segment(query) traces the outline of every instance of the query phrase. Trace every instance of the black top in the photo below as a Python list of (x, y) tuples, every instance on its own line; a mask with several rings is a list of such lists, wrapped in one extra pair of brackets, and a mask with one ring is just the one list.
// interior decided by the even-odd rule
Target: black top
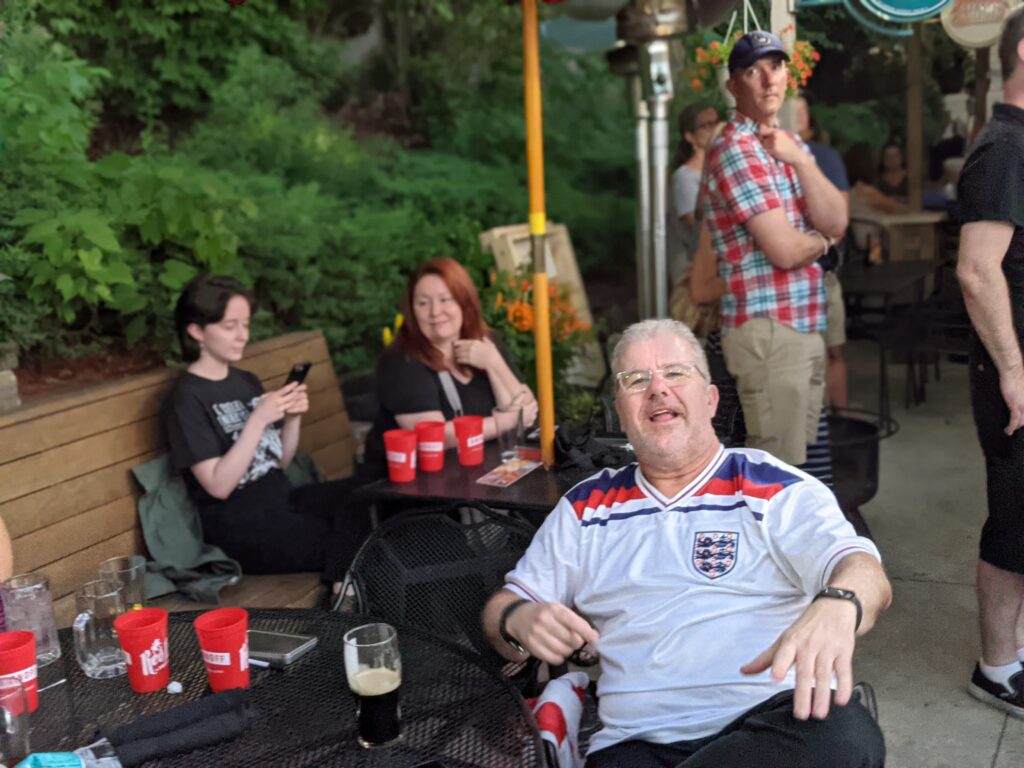
[[(376, 372), (376, 384), (379, 406), (371, 431), (367, 437), (365, 453), (365, 471), (371, 476), (384, 476), (387, 470), (383, 441), (384, 431), (399, 428), (395, 415), (439, 410), (447, 422), (456, 415), (443, 390), (438, 373), (408, 354), (396, 343), (384, 351), (379, 360)], [(474, 369), (470, 382), (464, 384), (452, 377), (460, 398), (464, 415), (490, 416), (497, 402), (485, 371)], [(522, 376), (502, 343), (494, 339), (499, 351), (517, 379), (522, 380)]]
[(982, 221), (1008, 222), (1014, 225), (1014, 233), (1003, 261), (1003, 270), (1009, 285), (1015, 327), (1020, 338), (1024, 341), (1024, 109), (1001, 103), (995, 105), (992, 118), (981, 135), (977, 145), (965, 163), (958, 183), (958, 199), (961, 224)]
[(264, 432), (248, 469), (234, 492), (225, 501), (217, 500), (205, 491), (189, 469), (196, 463), (225, 455), (238, 438), (264, 390), (259, 379), (250, 372), (230, 368), (227, 378), (219, 381), (209, 380), (186, 371), (176, 383), (164, 404), (163, 420), (169, 444), (172, 467), (183, 475), (191, 498), (202, 508), (229, 506), (239, 498), (240, 492), (259, 495), (263, 490), (281, 487), (277, 477), (283, 450), (279, 425), (267, 428)]

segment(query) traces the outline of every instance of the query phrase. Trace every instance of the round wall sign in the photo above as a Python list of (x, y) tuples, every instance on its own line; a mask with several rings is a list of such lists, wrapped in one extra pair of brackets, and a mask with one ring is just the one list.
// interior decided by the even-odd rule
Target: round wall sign
[(1021, 4), (1021, 0), (953, 0), (950, 6), (944, 10), (941, 17), (943, 26), (950, 38), (960, 45), (967, 48), (982, 48), (990, 46), (998, 42), (1003, 26), (1003, 21), (1007, 13)]
[(892, 22), (910, 22), (921, 21), (937, 15), (949, 4), (950, 0), (863, 0), (864, 7), (877, 16)]

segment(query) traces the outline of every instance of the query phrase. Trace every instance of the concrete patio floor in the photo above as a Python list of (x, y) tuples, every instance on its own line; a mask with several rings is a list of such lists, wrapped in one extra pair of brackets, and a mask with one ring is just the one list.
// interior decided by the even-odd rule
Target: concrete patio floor
[[(1013, 768), (1024, 765), (1024, 722), (979, 703), (968, 695), (965, 688), (979, 652), (974, 588), (978, 538), (985, 513), (983, 464), (970, 412), (966, 366), (942, 362), (940, 382), (929, 380), (926, 403), (907, 410), (903, 406), (904, 366), (889, 366), (893, 413), (900, 425), (899, 433), (881, 444), (879, 493), (862, 511), (881, 551), (894, 588), (894, 603), (873, 632), (861, 640), (855, 660), (855, 679), (870, 681), (877, 691), (880, 723), (886, 738), (889, 768)], [(858, 341), (848, 344), (851, 404), (877, 409), (877, 358), (873, 343)]]

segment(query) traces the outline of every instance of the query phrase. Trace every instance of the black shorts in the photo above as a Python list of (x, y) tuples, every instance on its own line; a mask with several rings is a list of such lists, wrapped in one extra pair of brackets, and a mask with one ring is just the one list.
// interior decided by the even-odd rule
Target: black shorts
[(1003, 570), (1024, 574), (1024, 429), (1020, 429), (1012, 436), (1005, 436), (1004, 430), (1009, 421), (1009, 412), (1000, 391), (998, 370), (985, 349), (977, 342), (970, 358), (970, 383), (972, 408), (985, 461), (988, 508), (988, 516), (982, 531), (979, 556), (984, 561)]

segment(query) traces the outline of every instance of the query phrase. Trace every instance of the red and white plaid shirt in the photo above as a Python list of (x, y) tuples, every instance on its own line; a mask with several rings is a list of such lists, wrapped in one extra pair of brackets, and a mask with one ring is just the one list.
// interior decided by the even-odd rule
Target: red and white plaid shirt
[[(722, 299), (723, 332), (742, 326), (747, 320), (757, 317), (771, 318), (801, 332), (824, 332), (826, 325), (826, 297), (821, 266), (816, 263), (797, 269), (783, 270), (775, 267), (758, 247), (745, 224), (752, 216), (777, 208), (783, 208), (790, 223), (802, 233), (812, 230), (807, 205), (794, 168), (773, 158), (760, 143), (757, 122), (737, 114), (708, 151), (704, 208), (721, 274), (729, 290)], [(798, 136), (790, 134), (809, 155), (810, 151)]]

